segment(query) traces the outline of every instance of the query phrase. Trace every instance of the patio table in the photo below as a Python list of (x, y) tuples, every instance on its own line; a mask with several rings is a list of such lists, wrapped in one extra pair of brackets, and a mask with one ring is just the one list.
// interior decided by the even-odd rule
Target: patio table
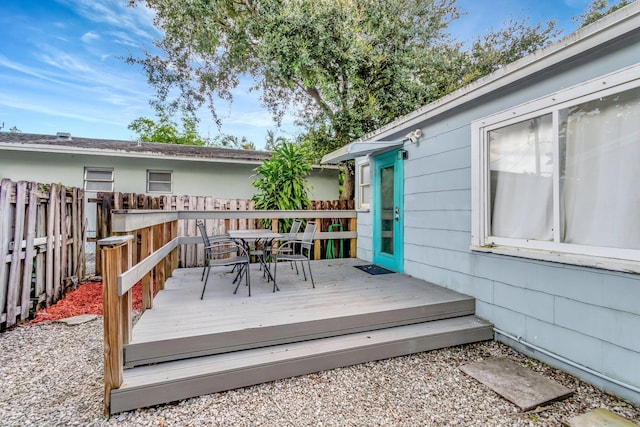
[[(269, 281), (274, 280), (269, 267), (269, 263), (266, 262), (265, 255), (271, 246), (274, 240), (280, 240), (284, 238), (284, 234), (277, 233), (269, 229), (252, 229), (250, 230), (227, 230), (228, 233), (231, 238), (239, 242), (249, 251), (250, 249), (250, 242), (254, 242), (257, 248), (260, 243), (262, 243), (263, 255), (258, 257), (259, 261), (265, 272)], [(274, 291), (279, 289), (275, 285)]]

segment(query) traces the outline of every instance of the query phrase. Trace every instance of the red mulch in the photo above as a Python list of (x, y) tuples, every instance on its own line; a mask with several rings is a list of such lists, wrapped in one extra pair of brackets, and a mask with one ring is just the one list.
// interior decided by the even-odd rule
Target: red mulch
[[(102, 315), (103, 303), (101, 282), (87, 282), (82, 284), (76, 289), (66, 294), (62, 300), (47, 308), (39, 310), (31, 323), (36, 323), (46, 321), (54, 321), (69, 317), (85, 314), (93, 314)], [(141, 309), (142, 305), (142, 294), (141, 283), (137, 283), (132, 289), (132, 295), (133, 299), (132, 304), (134, 309)]]

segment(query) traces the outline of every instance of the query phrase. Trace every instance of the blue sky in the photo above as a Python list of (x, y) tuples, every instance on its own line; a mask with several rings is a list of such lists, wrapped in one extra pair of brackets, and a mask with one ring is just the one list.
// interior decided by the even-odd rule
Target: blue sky
[[(126, 128), (130, 122), (141, 116), (156, 117), (148, 102), (154, 95), (141, 70), (124, 62), (123, 57), (139, 54), (142, 47), (151, 47), (152, 40), (161, 36), (153, 26), (153, 14), (143, 7), (129, 8), (126, 0), (1, 0), (0, 5), (0, 124), (5, 132), (15, 126), (22, 132), (49, 134), (68, 132), (75, 136), (114, 139), (135, 139), (135, 134)], [(554, 19), (565, 36), (577, 27), (570, 18), (583, 12), (590, 0), (457, 0), (458, 7), (466, 14), (450, 28), (452, 35), (460, 41), (468, 40), (492, 27), (497, 29), (507, 19), (528, 17), (531, 24)], [(262, 149), (267, 131), (272, 129), (277, 135), (292, 136), (296, 134), (292, 116), (284, 119), (283, 128), (277, 129), (266, 111), (261, 106), (256, 94), (247, 92), (251, 82), (245, 80), (234, 92), (235, 99), (232, 105), (221, 104), (218, 112), (223, 121), (222, 132), (246, 137)], [(203, 136), (215, 136), (220, 132), (204, 110), (199, 130)]]

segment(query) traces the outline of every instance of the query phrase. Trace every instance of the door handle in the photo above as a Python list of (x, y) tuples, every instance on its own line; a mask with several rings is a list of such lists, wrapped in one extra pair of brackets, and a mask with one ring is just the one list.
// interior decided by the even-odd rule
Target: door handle
[(400, 217), (399, 208), (398, 206), (395, 206), (394, 211), (394, 217), (395, 221), (399, 221)]

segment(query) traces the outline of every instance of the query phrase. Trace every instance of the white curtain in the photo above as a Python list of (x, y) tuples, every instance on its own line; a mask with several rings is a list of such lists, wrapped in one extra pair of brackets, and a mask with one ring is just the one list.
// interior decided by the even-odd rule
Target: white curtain
[(549, 241), (553, 239), (553, 185), (552, 177), (553, 169), (552, 146), (552, 118), (550, 114), (511, 125), (489, 132), (491, 183), (491, 235), (495, 236)]
[(625, 92), (572, 107), (560, 113), (566, 118), (566, 141), (561, 140), (561, 147), (566, 146), (564, 175), (561, 181), (564, 242), (617, 248), (640, 249), (640, 88)]

